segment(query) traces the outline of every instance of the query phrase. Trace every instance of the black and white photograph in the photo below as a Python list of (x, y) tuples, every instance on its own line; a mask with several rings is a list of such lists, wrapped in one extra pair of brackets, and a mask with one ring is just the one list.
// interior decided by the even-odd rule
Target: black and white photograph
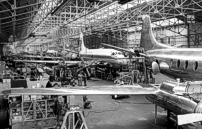
[(0, 129), (202, 129), (202, 0), (0, 0)]

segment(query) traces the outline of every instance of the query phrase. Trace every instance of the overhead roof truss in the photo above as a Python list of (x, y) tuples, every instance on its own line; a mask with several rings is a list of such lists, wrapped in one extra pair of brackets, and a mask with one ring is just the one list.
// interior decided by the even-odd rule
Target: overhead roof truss
[[(52, 16), (50, 15), (49, 15), (46, 20), (38, 27), (33, 31), (38, 35), (43, 34), (47, 34), (47, 32), (52, 32), (52, 30), (59, 29), (61, 25), (62, 26), (65, 26), (74, 21), (78, 21), (81, 17), (84, 17), (94, 11), (95, 11), (103, 6), (107, 5), (107, 4), (111, 3), (110, 0), (108, 1), (103, 1), (99, 2), (91, 3), (87, 0), (67, 0), (67, 1), (64, 7), (63, 7), (54, 13), (56, 14)], [(75, 27), (79, 27), (83, 26), (83, 22), (75, 22), (75, 23), (71, 25)], [(44, 22), (47, 21), (48, 21), (51, 20), (51, 22)]]
[[(116, 2), (112, 2), (111, 4), (107, 5), (100, 10), (90, 13), (86, 13), (83, 17), (81, 12), (76, 10), (72, 11), (73, 17), (69, 12), (72, 6), (66, 6), (66, 10), (60, 14), (67, 22), (63, 23), (68, 26), (65, 30), (62, 26), (52, 30), (51, 35), (57, 38), (73, 37), (78, 36), (80, 31), (86, 32), (87, 36), (93, 33), (101, 33), (105, 34), (110, 31), (110, 35), (123, 40), (127, 40), (125, 31), (131, 31), (133, 28), (135, 32), (141, 30), (140, 24), (141, 26), (142, 21), (140, 16), (145, 14), (150, 15), (153, 23), (157, 28), (164, 28), (164, 25), (169, 30), (186, 37), (188, 36), (181, 33), (183, 29), (188, 29), (187, 22), (187, 15), (195, 15), (195, 22), (197, 23), (197, 19), (202, 21), (202, 16), (198, 16), (194, 14), (200, 14), (202, 10), (202, 0), (150, 0), (152, 1), (144, 0), (141, 1), (135, 0), (124, 5), (121, 5)], [(196, 32), (197, 29), (188, 28), (191, 32)], [(175, 27), (179, 27), (181, 29), (174, 30)], [(64, 30), (66, 32), (60, 32)]]
[[(39, 25), (53, 9), (61, 3), (61, 0), (8, 0), (4, 1), (0, 1), (0, 22), (1, 32), (3, 33), (8, 37), (12, 35), (14, 38), (20, 39), (26, 38), (30, 35), (37, 25)], [(20, 24), (24, 24), (25, 28), (19, 31), (18, 27), (22, 25)]]

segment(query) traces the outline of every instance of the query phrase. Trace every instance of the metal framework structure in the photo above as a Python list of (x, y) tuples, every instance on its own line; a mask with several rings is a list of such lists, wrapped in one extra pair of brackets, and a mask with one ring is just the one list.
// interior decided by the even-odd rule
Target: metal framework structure
[[(101, 9), (88, 14), (82, 17), (78, 14), (69, 10), (63, 11), (61, 8), (61, 15), (66, 14), (71, 14), (75, 17), (81, 17), (75, 19), (77, 20), (72, 20), (71, 15), (66, 15), (66, 21), (68, 21), (63, 24), (67, 26), (66, 28), (62, 27), (58, 27), (55, 31), (51, 33), (53, 37), (54, 35), (57, 39), (68, 37), (70, 38), (78, 35), (81, 30), (86, 33), (86, 35), (96, 34), (101, 35), (106, 34), (118, 39), (122, 40), (127, 41), (127, 37), (129, 30), (137, 31), (141, 30), (141, 20), (140, 16), (146, 14), (151, 16), (152, 21), (156, 27), (160, 29), (165, 28), (178, 34), (182, 36), (187, 37), (189, 42), (188, 47), (190, 46), (190, 42), (194, 42), (194, 45), (198, 45), (201, 41), (201, 35), (200, 30), (201, 26), (197, 23), (202, 21), (201, 13), (202, 9), (202, 1), (198, 0), (150, 0), (152, 1), (146, 0), (134, 0), (124, 5), (119, 5), (116, 1), (106, 6)], [(187, 29), (189, 34), (187, 35), (182, 34), (182, 29)], [(191, 20), (187, 20), (189, 15), (193, 16)], [(67, 5), (66, 8), (71, 7)], [(195, 27), (189, 27), (193, 25)]]
[(41, 22), (46, 18), (49, 13), (53, 11), (56, 7), (60, 5), (62, 1), (60, 0), (1, 0), (0, 3), (0, 36), (1, 40), (6, 41), (11, 37), (13, 37), (13, 39), (11, 39), (11, 41), (26, 39)]
[(71, 27), (81, 27), (85, 24), (83, 24), (84, 21), (77, 22), (81, 19), (81, 18), (86, 16), (93, 12), (97, 11), (98, 9), (103, 7), (111, 3), (111, 1), (109, 0), (98, 2), (93, 2), (91, 3), (87, 0), (67, 0), (61, 7), (52, 13), (55, 15), (50, 15), (44, 20), (40, 26), (34, 30), (35, 33), (40, 35), (43, 34), (47, 34), (47, 32), (54, 32), (52, 31), (57, 30), (61, 27), (65, 26), (70, 23), (71, 23)]
[[(102, 0), (99, 2), (89, 2), (89, 0), (68, 0), (64, 1), (56, 0), (19, 0), (18, 4), (13, 0), (5, 0), (0, 3), (0, 27), (1, 32), (0, 35), (7, 35), (2, 37), (8, 37), (13, 34), (14, 36), (21, 37), (27, 37), (30, 33), (34, 32), (35, 35), (46, 35), (51, 36), (53, 40), (61, 43), (68, 42), (70, 38), (78, 37), (81, 30), (87, 35), (95, 34), (99, 36), (107, 35), (122, 41), (127, 42), (128, 33), (132, 31), (140, 31), (141, 20), (140, 16), (145, 14), (150, 15), (153, 23), (157, 30), (167, 29), (187, 38), (188, 40), (188, 48), (191, 44), (198, 46), (202, 40), (202, 32), (200, 32), (202, 17), (202, 0), (134, 0), (121, 6), (116, 0)], [(182, 32), (183, 28), (188, 30), (188, 35), (184, 35)], [(11, 9), (11, 5), (15, 6)], [(188, 21), (189, 15), (191, 17)], [(8, 11), (10, 7), (11, 11)]]

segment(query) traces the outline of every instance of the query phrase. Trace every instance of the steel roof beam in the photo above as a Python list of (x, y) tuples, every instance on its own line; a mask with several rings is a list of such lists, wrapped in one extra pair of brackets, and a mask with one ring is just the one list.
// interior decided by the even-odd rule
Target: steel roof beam
[[(75, 2), (74, 4), (72, 1), (66, 2), (69, 4), (66, 4), (66, 7), (64, 7), (58, 11), (61, 11), (62, 13), (60, 15), (61, 18), (60, 18), (60, 25), (64, 25), (62, 24), (61, 23), (63, 23), (67, 20), (71, 19), (71, 21), (78, 19), (83, 16), (87, 15), (89, 13), (91, 12), (89, 11), (96, 10), (98, 9), (94, 8), (94, 4), (92, 3), (90, 3), (86, 0), (77, 0), (73, 2)], [(103, 5), (109, 2), (98, 2), (97, 5), (98, 7)], [(68, 18), (67, 15), (70, 15)], [(51, 25), (49, 26), (53, 28)], [(65, 12), (62, 11), (65, 10)], [(36, 28), (35, 31), (37, 30), (38, 31)], [(71, 16), (74, 15), (76, 16)], [(67, 22), (68, 24), (68, 21)]]
[[(13, 6), (11, 6), (12, 8), (12, 10), (16, 10), (28, 7), (33, 6), (34, 6), (46, 3), (47, 2), (49, 2), (47, 1), (45, 2), (40, 2), (35, 4), (31, 4), (24, 6), (17, 7)], [(6, 10), (0, 11), (0, 13), (2, 13), (10, 11), (10, 9)]]
[[(15, 27), (17, 28), (23, 26), (32, 25), (30, 23), (28, 24), (22, 24)], [(7, 30), (13, 30), (13, 28), (8, 28), (3, 30), (1, 31), (3, 32)]]
[[(11, 20), (13, 20), (13, 42), (15, 42), (16, 38), (16, 32), (15, 34), (16, 25), (16, 21), (15, 23), (16, 17), (15, 17)], [(14, 6), (12, 7), (16, 8), (16, 0), (14, 0)], [(13, 11), (15, 12), (11, 15), (16, 15), (16, 10)]]
[[(0, 6), (1, 7), (5, 7), (3, 8), (8, 9), (1, 1), (0, 4), (3, 6)], [(10, 11), (9, 10), (10, 14), (7, 12), (5, 13), (9, 16), (11, 16), (9, 15), (13, 13)]]
[(1, 19), (0, 21), (0, 37), (1, 37), (5, 40), (7, 39), (7, 35), (6, 37), (2, 32), (1, 25)]
[[(32, 11), (30, 11), (25, 13), (21, 13), (16, 15), (11, 16), (2, 18), (0, 18), (0, 20), (11, 18), (19, 16), (28, 14), (33, 13), (40, 11), (40, 9)], [(45, 10), (44, 8), (43, 10)], [(34, 16), (36, 16), (35, 14)]]
[[(152, 3), (154, 2), (148, 2), (147, 5), (145, 5), (140, 8), (135, 8), (135, 10), (129, 9), (129, 11), (125, 11), (120, 14), (111, 16), (103, 19), (104, 20), (101, 20), (102, 18), (98, 20), (99, 19), (95, 19), (99, 17), (100, 16), (95, 16), (94, 18), (96, 22), (95, 22), (91, 24), (89, 24), (89, 28), (90, 27), (94, 26), (93, 27), (94, 30), (98, 29), (99, 26), (100, 29), (104, 27), (102, 26), (109, 26), (109, 27), (117, 22), (118, 23), (125, 22), (123, 23), (134, 21), (133, 17), (136, 16), (141, 15), (142, 13), (146, 14), (144, 13), (153, 14), (151, 13), (156, 14), (156, 13), (151, 10), (155, 10), (154, 9), (158, 10), (160, 15), (167, 15), (166, 18), (173, 17), (176, 16), (171, 14), (169, 13), (164, 13), (160, 11), (166, 11), (161, 9), (160, 9), (155, 6), (156, 5)], [(177, 14), (176, 15), (177, 16), (178, 15), (179, 17), (179, 14)], [(169, 5), (170, 6), (172, 7), (173, 6)], [(158, 2), (157, 4), (159, 4)], [(148, 10), (146, 10), (147, 8)], [(149, 9), (148, 8), (149, 6)], [(126, 27), (127, 29), (127, 26)]]
[[(21, 32), (28, 27), (25, 26), (24, 27), (18, 28), (14, 31), (16, 32)], [(5, 31), (4, 33), (8, 34), (12, 34), (13, 33), (9, 30)]]
[[(177, 17), (184, 13), (188, 10), (193, 12), (200, 11), (202, 10), (202, 4), (201, 6), (202, 1), (198, 0), (187, 0), (183, 1), (180, 3), (173, 3), (173, 0), (152, 0), (148, 2), (141, 0), (146, 3), (137, 3), (139, 2), (134, 3), (134, 1), (130, 2), (126, 4), (127, 8), (123, 9), (122, 10), (122, 5), (117, 4), (115, 3), (111, 4), (105, 8), (101, 9), (103, 10), (96, 11), (90, 14), (84, 16), (86, 17), (79, 17), (79, 18), (68, 16), (70, 17), (65, 17), (70, 13), (74, 14), (76, 13), (75, 9), (71, 8), (67, 4), (66, 10), (67, 8), (69, 9), (64, 12), (60, 15), (64, 14), (63, 18), (67, 19), (68, 26), (70, 26), (74, 24), (76, 24), (82, 21), (85, 22), (86, 29), (81, 28), (85, 32), (90, 34), (93, 31), (100, 31), (105, 32), (108, 30), (118, 31), (121, 30), (126, 29), (129, 27), (136, 26), (140, 25), (140, 19), (138, 16), (147, 14), (150, 15), (153, 22), (156, 21), (169, 22), (169, 24), (173, 25), (173, 26), (182, 24), (180, 23), (176, 23), (169, 20), (171, 18)], [(72, 32), (67, 30), (62, 30), (61, 28), (55, 32), (52, 32), (52, 36), (58, 38), (58, 39), (63, 38), (65, 38), (65, 35), (71, 36), (75, 36), (76, 31)], [(67, 31), (63, 33), (57, 33), (60, 31)], [(159, 18), (155, 17), (154, 18), (154, 14), (159, 16)], [(179, 4), (179, 8), (175, 6), (177, 5), (175, 4)], [(69, 20), (68, 18), (73, 18), (73, 20)], [(182, 15), (185, 19), (186, 17)], [(192, 5), (197, 5), (197, 8), (196, 6)], [(179, 33), (181, 32), (177, 32), (175, 33)], [(78, 33), (76, 34), (79, 34), (79, 30)], [(162, 26), (161, 23), (160, 26)]]
[[(52, 6), (51, 7), (47, 7), (47, 5), (43, 5), (46, 6), (44, 8), (48, 9), (45, 11), (47, 12), (43, 11), (45, 12), (42, 11), (42, 13), (45, 15), (42, 15), (38, 13), (38, 16), (41, 17), (41, 20), (39, 20), (39, 24), (33, 24), (33, 27), (29, 27), (28, 30), (29, 30), (27, 34), (27, 37), (36, 27), (36, 25), (39, 25), (47, 16), (47, 15), (51, 13), (54, 8), (53, 5), (54, 2), (57, 6), (58, 5), (59, 5), (58, 1), (55, 2), (56, 1), (52, 0), (52, 4), (51, 2)], [(35, 22), (35, 21), (39, 19), (36, 17), (35, 18), (33, 21)], [(41, 7), (43, 8), (43, 6)]]
[[(34, 14), (33, 16), (25, 17), (20, 19), (14, 20), (17, 22), (22, 21), (20, 20), (31, 19), (28, 21), (32, 21), (32, 18), (36, 16)], [(3, 22), (2, 25), (8, 24), (14, 22), (12, 21), (8, 22)]]
[[(38, 3), (33, 3), (33, 2), (29, 0), (25, 1), (21, 1), (17, 3), (16, 4), (15, 0), (14, 1), (13, 5), (12, 6), (9, 2), (8, 4), (10, 5), (12, 12), (13, 10), (12, 16), (7, 17), (3, 18), (0, 18), (0, 19), (5, 20), (10, 18), (13, 21), (7, 21), (3, 23), (4, 25), (9, 23), (13, 23), (13, 28), (10, 28), (11, 31), (12, 29), (15, 33), (15, 27), (18, 27), (18, 25), (21, 25), (17, 23), (17, 26), (15, 22), (19, 22), (25, 19), (25, 20), (29, 18), (34, 18), (31, 23), (31, 24), (26, 24), (29, 25), (25, 32), (24, 30), (23, 32), (24, 33), (19, 35), (22, 35), (22, 39), (27, 37), (32, 31), (35, 27), (36, 26), (43, 20), (52, 9), (55, 9), (53, 8), (61, 3), (58, 2), (62, 0), (56, 0), (36, 1), (34, 1)], [(5, 13), (11, 9), (6, 9), (8, 10), (1, 10), (0, 13)], [(25, 13), (24, 14), (22, 9), (26, 10), (27, 12)], [(20, 16), (26, 16), (26, 18), (24, 17), (21, 18)], [(6, 29), (8, 27), (7, 25)], [(20, 14), (15, 14), (18, 13)], [(29, 23), (29, 21), (27, 22)], [(23, 23), (25, 23), (24, 21)], [(14, 33), (13, 35), (15, 35)], [(25, 5), (26, 4), (28, 5)], [(37, 12), (39, 13), (36, 13)], [(30, 17), (27, 17), (28, 16)]]
[[(18, 29), (25, 28), (28, 26), (26, 25), (23, 25), (16, 27), (16, 30), (15, 31), (19, 30)], [(8, 28), (10, 29), (3, 30), (3, 32), (8, 32), (8, 31), (12, 33), (12, 29)]]
[[(202, 1), (198, 0), (185, 0), (180, 2), (171, 0), (156, 0), (150, 1), (142, 0), (143, 3), (139, 3), (135, 0), (124, 5), (120, 5), (113, 3), (107, 6), (102, 2), (95, 4), (90, 3), (86, 0), (67, 0), (65, 6), (55, 11), (61, 12), (59, 18), (54, 19), (54, 18), (51, 19), (50, 17), (46, 18), (48, 21), (39, 19), (45, 19), (46, 13), (45, 12), (46, 9), (41, 13), (33, 20), (32, 27), (29, 27), (26, 35), (33, 30), (37, 33), (43, 32), (50, 32), (54, 35), (57, 32), (53, 32), (55, 28), (60, 28), (55, 37), (59, 39), (61, 38), (65, 38), (65, 35), (74, 36), (79, 33), (78, 29), (70, 28), (66, 30), (61, 27), (66, 25), (71, 26), (77, 26), (81, 30), (89, 34), (93, 32), (100, 31), (105, 32), (108, 30), (115, 31), (119, 31), (131, 27), (140, 25), (140, 20), (139, 16), (145, 14), (151, 15), (152, 22), (157, 21), (168, 22), (174, 25), (178, 24), (168, 20), (171, 18), (177, 17), (179, 16), (186, 18), (187, 12), (185, 11), (197, 12), (202, 10), (202, 4), (201, 6)], [(97, 8), (103, 5), (107, 8), (101, 9)], [(122, 6), (127, 6), (127, 9), (122, 8)], [(179, 7), (175, 7), (178, 3)], [(100, 11), (94, 11), (98, 9)], [(181, 16), (181, 14), (186, 14), (184, 15)], [(60, 31), (62, 33), (58, 33)], [(162, 26), (162, 24), (159, 25)]]
[[(28, 23), (31, 24), (30, 22), (31, 20), (27, 21), (26, 21), (18, 23), (18, 25), (16, 22), (15, 26), (18, 26), (19, 25)], [(2, 29), (2, 30), (6, 28), (12, 27), (14, 25), (10, 24), (9, 26), (4, 26)]]

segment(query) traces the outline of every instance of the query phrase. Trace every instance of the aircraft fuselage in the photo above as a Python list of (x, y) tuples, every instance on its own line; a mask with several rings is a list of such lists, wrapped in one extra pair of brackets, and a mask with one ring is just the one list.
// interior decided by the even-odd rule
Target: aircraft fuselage
[(121, 67), (119, 66), (125, 65), (127, 64), (127, 60), (122, 58), (125, 58), (123, 54), (122, 53), (122, 52), (112, 49), (105, 49), (99, 48), (101, 49), (87, 49), (86, 51), (82, 51), (79, 53), (80, 57), (81, 57), (85, 60), (91, 60), (102, 61), (107, 62), (111, 64), (116, 67)]
[(174, 112), (176, 114), (183, 114), (192, 113), (196, 112), (193, 110), (197, 107), (197, 103), (187, 98), (173, 94), (168, 93), (164, 91), (157, 91), (159, 92), (155, 92), (157, 93), (153, 95), (146, 95), (146, 97), (150, 102), (154, 103), (159, 106), (170, 111)]
[[(176, 78), (180, 78), (186, 80), (202, 80), (202, 56), (201, 58), (202, 53), (202, 49), (198, 48), (174, 48), (172, 49), (160, 49), (150, 50), (146, 52), (147, 56), (146, 58), (147, 64), (148, 62), (151, 67), (152, 62), (156, 62), (158, 63), (160, 68), (160, 72), (168, 76), (170, 76)], [(162, 69), (160, 64), (163, 62), (166, 63), (168, 65), (168, 69), (163, 68)]]

